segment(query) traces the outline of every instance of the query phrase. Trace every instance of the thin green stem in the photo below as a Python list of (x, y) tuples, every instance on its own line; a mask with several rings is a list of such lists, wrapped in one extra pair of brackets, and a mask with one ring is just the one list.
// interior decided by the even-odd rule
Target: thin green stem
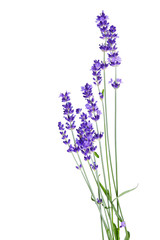
[[(104, 209), (105, 216), (107, 221), (108, 227), (109, 229), (109, 224), (105, 209), (106, 204), (101, 191), (99, 183), (99, 178), (97, 173), (95, 177), (95, 175), (88, 161), (89, 166), (95, 181), (100, 192), (102, 198)], [(108, 210), (110, 209), (107, 209), (107, 212), (110, 220), (110, 212)], [(92, 164), (94, 164), (92, 157), (91, 158)], [(95, 161), (96, 163), (96, 160)]]
[[(116, 175), (116, 197), (118, 197), (118, 168), (117, 153), (117, 90), (115, 87), (115, 159)], [(119, 236), (119, 220), (117, 216), (117, 220), (118, 234), (118, 240), (120, 239)], [(117, 82), (117, 67), (115, 67), (115, 82)], [(117, 211), (119, 215), (119, 202), (117, 198)]]
[[(103, 155), (101, 143), (100, 139), (98, 139), (100, 151), (101, 160), (103, 173), (104, 180), (106, 191), (108, 189), (107, 186), (106, 178), (104, 164), (103, 159)], [(99, 135), (99, 130), (98, 125), (96, 120), (96, 126), (97, 132)], [(108, 205), (109, 208), (109, 201), (107, 197)]]
[[(102, 240), (104, 240), (103, 226), (102, 219), (101, 217), (102, 213), (101, 204), (100, 207), (100, 216), (101, 230), (102, 236)], [(102, 198), (101, 197), (101, 192), (99, 184), (98, 185), (98, 199)], [(97, 179), (99, 183), (99, 178), (97, 175)]]
[[(104, 97), (105, 107), (105, 111), (104, 108), (103, 99), (102, 101), (103, 115), (105, 123), (105, 127), (106, 131), (105, 134), (106, 134), (105, 138), (107, 139), (108, 151), (110, 163), (111, 172), (114, 188), (116, 194), (117, 189), (116, 188), (116, 184), (114, 176), (112, 162), (110, 148), (109, 136), (108, 125), (107, 107), (107, 103), (106, 90), (106, 83), (105, 72), (105, 68), (104, 71)], [(123, 221), (124, 219), (121, 208), (120, 204), (119, 199), (117, 199), (119, 206), (120, 213), (122, 218)], [(115, 74), (116, 80), (117, 78), (117, 69), (116, 67)], [(105, 53), (104, 51), (104, 55), (103, 60), (105, 64)], [(127, 229), (125, 226), (125, 230), (127, 231)]]
[[(77, 154), (79, 160), (82, 167), (82, 168), (81, 172), (83, 177), (84, 177), (84, 181), (85, 180), (92, 195), (94, 199), (96, 205), (100, 213), (101, 220), (105, 226), (106, 224), (104, 218), (102, 214), (102, 212), (99, 205), (98, 204), (96, 200), (96, 199), (95, 195), (93, 191), (90, 183), (84, 168), (80, 157), (78, 151)], [(74, 135), (72, 128), (71, 130), (74, 143), (76, 143)], [(76, 161), (75, 157), (74, 158)], [(83, 169), (83, 173), (82, 171)], [(77, 164), (77, 161), (76, 162)]]
[[(107, 113), (107, 105), (106, 88), (106, 84), (105, 69), (104, 70), (104, 95), (105, 105), (105, 109), (104, 107), (103, 100), (102, 103), (103, 113), (104, 121), (104, 125), (105, 139), (105, 143), (106, 155), (107, 167), (108, 177), (109, 183), (109, 187), (111, 199), (112, 201), (112, 198), (111, 184), (110, 177), (109, 165), (108, 156), (108, 150), (107, 146), (108, 138), (108, 130)], [(111, 166), (112, 166), (111, 162), (111, 158), (110, 157), (110, 162), (111, 171), (113, 182), (114, 182), (112, 167)], [(112, 209), (112, 230), (113, 228), (113, 207)], [(104, 53), (103, 61), (105, 64), (105, 51)], [(109, 157), (110, 155), (110, 148), (109, 150)]]
[[(103, 160), (103, 156), (101, 142), (99, 138), (98, 141), (99, 139), (99, 144), (101, 159), (103, 173), (105, 186), (106, 190), (107, 190), (106, 178), (105, 173), (104, 165)], [(110, 178), (109, 167), (108, 160), (107, 149), (106, 147), (106, 151), (107, 165), (107, 169), (109, 182), (109, 186), (111, 199), (112, 201), (112, 194), (111, 187)], [(111, 225), (112, 233), (113, 236), (113, 208), (111, 208), (111, 214), (112, 218), (111, 223), (112, 221)], [(99, 131), (97, 122), (96, 121), (96, 126), (97, 132), (99, 135)], [(109, 205), (109, 201), (107, 197), (108, 204), (108, 208), (110, 204)], [(106, 132), (105, 130), (104, 128), (104, 132)]]

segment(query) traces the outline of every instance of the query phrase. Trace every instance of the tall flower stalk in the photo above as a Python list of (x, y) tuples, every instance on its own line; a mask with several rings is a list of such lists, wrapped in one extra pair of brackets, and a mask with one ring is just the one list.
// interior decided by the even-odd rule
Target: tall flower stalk
[[(103, 43), (98, 46), (103, 53), (103, 57), (102, 60), (94, 60), (93, 64), (91, 68), (93, 77), (93, 83), (97, 86), (98, 94), (102, 107), (102, 111), (100, 110), (94, 95), (93, 92), (93, 86), (88, 83), (81, 87), (83, 97), (86, 101), (85, 107), (85, 111), (80, 107), (75, 110), (71, 102), (70, 93), (66, 91), (65, 93), (60, 93), (62, 104), (65, 123), (59, 122), (58, 125), (63, 142), (67, 147), (67, 152), (70, 152), (76, 164), (75, 168), (80, 171), (85, 182), (91, 194), (91, 199), (96, 205), (100, 215), (100, 223), (102, 235), (102, 240), (103, 240), (107, 237), (108, 240), (121, 240), (120, 229), (125, 228), (125, 240), (130, 240), (130, 234), (126, 227), (119, 199), (119, 197), (135, 189), (127, 190), (119, 195), (118, 184), (118, 170), (117, 147), (117, 91), (123, 81), (117, 77), (117, 67), (122, 63), (117, 48), (117, 41), (118, 35), (116, 31), (116, 26), (110, 25), (108, 16), (103, 12), (97, 16), (96, 21), (97, 26), (100, 30), (101, 36)], [(113, 167), (113, 155), (111, 155), (110, 147), (109, 134), (107, 102), (108, 100), (106, 90), (107, 86), (106, 81), (106, 71), (110, 67), (115, 69), (115, 79), (111, 78), (109, 82), (114, 89), (115, 105), (115, 118), (114, 123), (115, 137), (115, 142), (114, 146), (115, 170)], [(103, 115), (102, 122), (103, 120), (103, 129), (101, 129), (101, 125), (99, 125), (99, 121), (101, 121), (101, 115)], [(79, 118), (80, 123), (77, 126), (76, 122), (76, 118)], [(102, 169), (102, 179), (101, 176), (100, 169)], [(104, 136), (104, 142), (101, 141)], [(98, 169), (101, 164), (102, 168)], [(90, 170), (91, 175), (88, 175)]]

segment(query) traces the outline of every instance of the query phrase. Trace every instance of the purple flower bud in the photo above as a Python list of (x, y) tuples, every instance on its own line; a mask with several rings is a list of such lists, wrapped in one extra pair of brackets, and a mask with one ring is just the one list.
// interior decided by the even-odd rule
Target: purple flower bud
[(88, 98), (92, 97), (93, 93), (92, 92), (92, 85), (89, 85), (88, 83), (83, 87), (81, 87), (82, 93), (83, 91), (83, 96), (84, 98)]
[(99, 94), (99, 95), (101, 99), (103, 99), (103, 95), (100, 91)]
[(120, 228), (125, 227), (126, 227), (126, 225), (124, 221), (122, 223), (121, 221), (121, 225)]
[(98, 168), (98, 164), (97, 166), (95, 162), (92, 164), (89, 165), (91, 166), (93, 170), (96, 170)]
[(61, 93), (59, 97), (62, 97), (62, 102), (66, 102), (70, 101), (69, 93), (70, 95), (70, 93), (66, 91), (66, 93), (65, 94)]
[(82, 167), (81, 163), (79, 166), (76, 166), (77, 169), (83, 168)]
[(100, 38), (104, 39), (105, 38), (108, 36), (108, 29), (109, 23), (107, 22), (108, 18), (107, 14), (106, 16), (103, 10), (102, 12), (98, 17), (97, 15), (96, 23), (97, 21), (97, 26), (98, 26), (101, 32), (102, 36)]
[(97, 202), (98, 204), (102, 203), (102, 199), (98, 199), (97, 197)]
[(67, 151), (68, 152), (73, 152), (74, 150), (74, 148), (70, 143), (69, 148)]
[(76, 114), (79, 114), (82, 110), (83, 109), (77, 108), (76, 110)]
[(64, 125), (60, 122), (58, 122), (59, 131), (60, 130), (64, 130)]
[(111, 83), (111, 86), (115, 89), (119, 88), (121, 83), (122, 83), (122, 80), (118, 78), (117, 78), (116, 82), (115, 80), (114, 82), (112, 78), (108, 83)]

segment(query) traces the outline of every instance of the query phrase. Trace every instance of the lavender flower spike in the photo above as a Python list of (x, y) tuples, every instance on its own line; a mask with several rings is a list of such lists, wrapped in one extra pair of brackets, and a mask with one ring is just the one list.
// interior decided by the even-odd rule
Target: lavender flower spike
[(107, 63), (103, 63), (101, 60), (101, 62), (98, 60), (94, 60), (94, 62), (91, 68), (94, 82), (95, 85), (99, 86), (102, 80), (101, 71), (103, 69), (107, 68), (108, 66), (108, 64)]
[(108, 37), (108, 32), (109, 22), (106, 21), (109, 19), (107, 15), (106, 16), (103, 10), (101, 14), (97, 16), (96, 22), (97, 24), (97, 28), (98, 26), (100, 30), (102, 35), (100, 38), (104, 39)]
[(94, 99), (92, 91), (92, 85), (89, 85), (88, 83), (83, 87), (81, 87), (81, 89), (83, 93), (83, 97), (87, 100), (87, 104), (85, 105), (87, 110), (88, 110), (89, 116), (92, 120), (96, 121), (100, 119), (101, 111), (98, 109), (97, 102), (94, 101)]
[(63, 106), (63, 111), (64, 117), (66, 121), (66, 129), (73, 129), (76, 127), (75, 124), (74, 118), (75, 120), (74, 110), (72, 105), (70, 101), (69, 103), (70, 99), (69, 94), (67, 91), (65, 94), (61, 93), (60, 96), (62, 98), (62, 102), (65, 102), (65, 104), (61, 106)]

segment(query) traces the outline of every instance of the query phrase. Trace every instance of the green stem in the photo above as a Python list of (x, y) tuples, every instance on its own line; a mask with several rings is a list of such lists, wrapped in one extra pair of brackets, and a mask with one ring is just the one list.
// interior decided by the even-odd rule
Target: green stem
[[(101, 217), (102, 213), (101, 204), (100, 207), (100, 216), (101, 228), (102, 236), (102, 240), (104, 240), (103, 227), (102, 218)], [(99, 185), (98, 183), (98, 199), (102, 198), (101, 197), (101, 190)], [(98, 171), (96, 171), (96, 174), (98, 182), (99, 183), (99, 180)], [(94, 157), (95, 159), (95, 156)], [(96, 160), (95, 161), (96, 163)]]
[[(107, 138), (108, 151), (109, 155), (110, 165), (112, 178), (115, 192), (116, 194), (117, 189), (116, 191), (116, 186), (113, 170), (111, 155), (110, 148), (109, 136), (108, 125), (107, 107), (106, 89), (105, 71), (105, 68), (104, 71), (104, 93), (105, 107), (105, 111), (104, 108), (103, 100), (102, 99), (103, 115), (105, 123), (106, 134), (105, 138)], [(119, 209), (121, 214), (122, 219), (124, 222), (124, 219), (121, 208), (120, 203), (118, 198), (117, 200), (119, 205)], [(117, 80), (117, 68), (115, 71), (116, 78)], [(105, 51), (104, 53), (104, 63), (105, 61)], [(127, 232), (127, 227), (125, 227), (125, 231)]]
[[(118, 197), (118, 168), (117, 153), (117, 90), (115, 87), (115, 159), (116, 175), (116, 197)], [(119, 220), (117, 216), (117, 220), (118, 234), (118, 240), (120, 239), (119, 236)], [(115, 83), (117, 80), (117, 69), (115, 66)], [(117, 198), (117, 211), (119, 214), (119, 202)]]
[[(100, 139), (98, 139), (100, 151), (101, 160), (103, 173), (104, 180), (106, 191), (108, 189), (107, 186), (106, 178), (104, 164), (103, 159), (103, 155), (101, 143)], [(96, 127), (98, 135), (99, 134), (99, 130), (97, 122), (96, 123)], [(107, 197), (108, 205), (109, 208), (109, 201)], [(105, 133), (105, 128), (104, 131)]]
[[(105, 226), (106, 224), (104, 218), (102, 214), (102, 212), (99, 205), (98, 204), (96, 200), (96, 198), (93, 191), (88, 178), (84, 168), (82, 164), (82, 163), (81, 159), (78, 152), (77, 151), (77, 155), (79, 159), (81, 165), (82, 165), (82, 169), (81, 172), (84, 179), (86, 183), (87, 184), (90, 191), (94, 199), (96, 205), (100, 213), (101, 221), (102, 221)], [(73, 139), (74, 143), (76, 143), (73, 131), (73, 129), (71, 129)], [(74, 158), (77, 164), (76, 157), (75, 159), (73, 152), (72, 155)], [(82, 171), (83, 169), (83, 173)]]
[[(110, 175), (109, 166), (108, 155), (107, 151), (108, 152), (107, 144), (108, 138), (108, 129), (107, 114), (107, 104), (106, 89), (106, 83), (105, 72), (105, 68), (104, 71), (104, 94), (105, 106), (105, 110), (104, 107), (103, 100), (102, 102), (103, 112), (104, 122), (105, 142), (106, 155), (107, 165), (107, 170), (108, 174), (109, 186), (111, 199), (112, 201), (112, 195), (111, 186)], [(113, 207), (112, 209), (112, 230), (113, 228)], [(113, 179), (114, 179), (113, 175), (113, 171), (112, 167), (111, 166), (112, 180)], [(103, 61), (105, 64), (105, 53), (104, 51), (104, 56)], [(111, 157), (110, 159), (110, 167), (111, 165), (112, 166), (111, 161)], [(109, 150), (109, 157), (110, 155), (110, 148)]]
[[(105, 206), (107, 206), (103, 197), (99, 183), (99, 178), (97, 174), (96, 173), (96, 177), (89, 163), (88, 161), (89, 166), (95, 181), (100, 192), (102, 198), (104, 209), (105, 216), (107, 221), (108, 227), (109, 229), (109, 225), (108, 218), (107, 218)], [(107, 209), (107, 214), (108, 212), (109, 219), (111, 219), (109, 209)], [(92, 156), (91, 158), (92, 164), (94, 164), (93, 161)], [(97, 180), (96, 178), (97, 176)], [(95, 161), (96, 163), (96, 160)]]
[[(101, 159), (103, 173), (105, 186), (106, 190), (107, 190), (106, 178), (105, 173), (104, 167), (103, 158), (102, 148), (100, 140), (99, 139), (99, 144)], [(109, 186), (111, 199), (112, 200), (111, 184), (110, 179), (109, 166), (108, 162), (107, 147), (106, 148), (106, 152), (107, 168), (109, 182)], [(113, 208), (111, 208), (111, 214), (112, 218), (111, 222), (112, 236), (113, 234)], [(97, 132), (99, 135), (99, 131), (97, 122), (96, 121), (96, 126)], [(109, 201), (107, 197), (108, 204), (108, 208), (110, 204), (109, 205)], [(104, 131), (105, 132), (106, 132), (105, 128)]]

